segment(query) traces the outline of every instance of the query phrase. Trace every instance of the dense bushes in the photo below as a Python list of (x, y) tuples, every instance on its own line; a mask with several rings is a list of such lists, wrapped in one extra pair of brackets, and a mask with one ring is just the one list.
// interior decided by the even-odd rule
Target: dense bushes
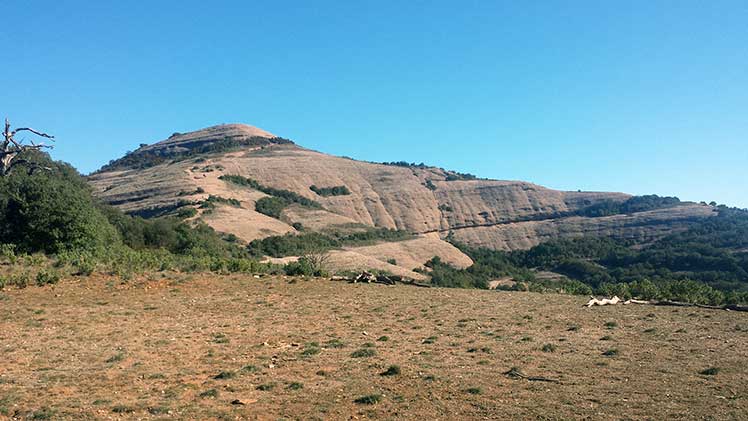
[(224, 175), (219, 177), (219, 179), (238, 185), (249, 187), (275, 197), (283, 199), (291, 203), (297, 203), (303, 206), (314, 208), (322, 208), (319, 203), (288, 190), (278, 189), (262, 185), (254, 179), (244, 177), (237, 175)]
[(325, 197), (333, 196), (350, 195), (351, 193), (349, 189), (345, 185), (329, 187), (320, 187), (313, 185), (309, 188), (318, 195)]
[(260, 199), (256, 201), (255, 206), (255, 210), (258, 212), (277, 219), (280, 219), (281, 214), (285, 207), (289, 205), (288, 201), (282, 198), (269, 196)]
[[(113, 273), (126, 275), (146, 270), (165, 270), (169, 269), (226, 271), (269, 270), (268, 265), (264, 266), (249, 258), (247, 250), (234, 242), (226, 241), (210, 227), (204, 224), (189, 225), (174, 217), (147, 219), (126, 215), (114, 208), (95, 201), (85, 181), (67, 164), (51, 161), (48, 156), (37, 153), (25, 158), (50, 169), (44, 170), (28, 171), (19, 167), (9, 176), (0, 178), (0, 248), (0, 260), (14, 265), (18, 259), (33, 267), (42, 267), (47, 259), (30, 253), (54, 254), (55, 265), (76, 267), (79, 274), (87, 275), (98, 269), (105, 269)], [(38, 284), (54, 283), (60, 277), (57, 271), (40, 270), (35, 279)], [(223, 200), (214, 197), (209, 203)]]
[[(594, 293), (630, 298), (671, 300), (709, 304), (725, 304), (748, 303), (748, 279), (745, 252), (736, 253), (722, 246), (730, 245), (742, 249), (748, 239), (748, 212), (733, 210), (722, 210), (719, 217), (712, 218), (686, 232), (672, 235), (641, 249), (632, 248), (628, 243), (605, 238), (562, 239), (544, 243), (525, 251), (505, 252), (470, 247), (452, 242), (473, 259), (474, 264), (466, 269), (457, 269), (443, 263), (437, 257), (427, 263), (434, 284), (442, 286), (482, 288), (492, 279), (509, 276), (518, 282), (515, 288), (544, 292), (551, 291), (586, 295)], [(545, 280), (536, 278), (535, 270), (547, 270), (566, 275), (566, 279)]]
[(24, 158), (51, 169), (30, 171), (18, 166), (10, 175), (0, 178), (0, 237), (4, 243), (14, 244), (18, 251), (56, 253), (71, 249), (98, 250), (118, 243), (118, 235), (96, 204), (86, 183), (71, 166), (61, 163), (55, 163), (43, 154), (33, 153)]
[(260, 256), (265, 255), (273, 257), (298, 256), (311, 252), (324, 250), (328, 250), (341, 247), (341, 243), (333, 238), (320, 233), (313, 232), (296, 235), (291, 234), (269, 237), (253, 241), (248, 245), (250, 253), (256, 256)]
[(748, 261), (746, 253), (734, 251), (744, 249), (748, 243), (748, 213), (733, 211), (721, 213), (718, 217), (709, 218), (685, 232), (671, 235), (643, 248), (636, 249), (626, 242), (603, 238), (560, 239), (545, 243), (525, 251), (517, 251), (509, 254), (513, 263), (518, 266), (551, 270), (582, 281), (594, 287), (607, 283), (631, 282), (643, 279), (650, 279), (654, 281), (683, 280), (693, 280), (700, 281), (720, 290), (748, 290)]
[(628, 214), (663, 208), (670, 207), (680, 204), (680, 200), (676, 197), (661, 197), (657, 195), (646, 195), (642, 196), (634, 196), (623, 202), (607, 201), (600, 202), (582, 209), (577, 214), (590, 217), (597, 217), (621, 214)]
[(370, 244), (381, 241), (400, 241), (413, 238), (412, 234), (402, 231), (377, 228), (370, 228), (357, 232), (345, 234), (341, 233), (325, 233), (312, 232), (295, 235), (291, 234), (269, 237), (251, 242), (248, 247), (251, 254), (257, 256), (267, 255), (274, 257), (297, 256), (311, 252), (328, 250), (348, 246), (358, 246)]
[(237, 175), (222, 175), (219, 179), (238, 185), (248, 187), (260, 191), (269, 195), (270, 197), (263, 198), (257, 201), (255, 205), (255, 210), (266, 215), (279, 219), (283, 210), (292, 203), (297, 203), (303, 206), (314, 208), (321, 208), (321, 205), (317, 202), (304, 197), (292, 191), (274, 188), (263, 185), (253, 179)]

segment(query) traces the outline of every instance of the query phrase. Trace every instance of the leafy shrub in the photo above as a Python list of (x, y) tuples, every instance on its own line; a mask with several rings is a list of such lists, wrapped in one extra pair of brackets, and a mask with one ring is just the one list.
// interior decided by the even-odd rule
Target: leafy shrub
[(393, 376), (401, 374), (401, 370), (399, 366), (395, 365), (392, 365), (388, 367), (388, 369), (381, 373), (380, 372), (380, 376)]
[(288, 263), (284, 268), (286, 275), (293, 276), (326, 276), (327, 274), (324, 268), (307, 256), (303, 256), (297, 261)]
[(269, 196), (271, 197), (264, 197), (256, 201), (255, 206), (255, 210), (258, 212), (277, 219), (280, 219), (282, 211), (290, 204), (286, 199), (275, 197)]
[(36, 284), (39, 286), (43, 286), (49, 284), (56, 284), (60, 279), (60, 274), (55, 270), (42, 269), (37, 273), (36, 278)]
[(10, 275), (7, 279), (6, 285), (10, 286), (14, 286), (20, 289), (26, 288), (28, 285), (30, 280), (30, 276), (28, 272), (21, 272), (23, 273), (18, 273)]
[(0, 257), (9, 263), (12, 264), (16, 263), (17, 258), (16, 253), (16, 244), (0, 244)]

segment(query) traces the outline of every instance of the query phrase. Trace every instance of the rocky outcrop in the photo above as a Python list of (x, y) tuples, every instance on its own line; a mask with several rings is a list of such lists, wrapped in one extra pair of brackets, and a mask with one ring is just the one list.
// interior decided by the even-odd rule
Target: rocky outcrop
[(685, 204), (680, 206), (626, 215), (615, 215), (603, 217), (591, 218), (577, 216), (533, 221), (503, 223), (487, 226), (468, 227), (452, 231), (455, 239), (466, 244), (504, 250), (526, 249), (555, 238), (567, 238), (587, 236), (602, 236), (635, 241), (639, 243), (648, 243), (673, 233), (684, 231), (701, 219), (714, 216), (715, 212), (711, 207), (694, 204)]

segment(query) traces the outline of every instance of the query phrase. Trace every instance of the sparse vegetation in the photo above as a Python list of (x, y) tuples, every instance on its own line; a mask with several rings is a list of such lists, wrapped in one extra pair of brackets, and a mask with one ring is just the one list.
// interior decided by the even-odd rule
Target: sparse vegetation
[(378, 403), (382, 400), (382, 395), (380, 394), (372, 394), (370, 395), (366, 395), (358, 398), (353, 401), (358, 404), (372, 405)]
[(719, 368), (714, 367), (710, 367), (699, 372), (699, 374), (707, 376), (714, 376), (718, 374), (720, 370), (719, 369)]
[(225, 380), (234, 378), (236, 375), (234, 372), (230, 371), (221, 371), (221, 372), (214, 376), (213, 375), (213, 379), (220, 380)]
[(274, 383), (267, 383), (259, 385), (256, 388), (256, 390), (263, 391), (269, 391), (273, 390), (276, 386), (276, 384)]
[(388, 369), (381, 373), (380, 372), (380, 376), (395, 376), (401, 374), (401, 370), (399, 366), (395, 365), (392, 365), (388, 367)]
[(199, 397), (204, 398), (217, 398), (219, 394), (218, 390), (216, 389), (209, 389), (204, 391), (199, 394)]
[(372, 348), (363, 348), (353, 352), (351, 355), (352, 358), (365, 358), (372, 357), (376, 355), (376, 351)]
[[(281, 276), (219, 276), (169, 272), (135, 276), (126, 285), (111, 277), (83, 282), (59, 282), (55, 287), (5, 292), (2, 300), (4, 333), (1, 339), (0, 386), (13, 400), (0, 405), (20, 419), (43, 407), (58, 409), (55, 417), (83, 419), (101, 417), (164, 417), (165, 407), (172, 418), (207, 419), (222, 409), (228, 414), (261, 409), (274, 417), (291, 404), (298, 418), (313, 419), (326, 407), (325, 417), (335, 419), (370, 409), (398, 412), (402, 417), (434, 417), (434, 407), (411, 404), (427, 393), (455, 398), (441, 401), (441, 409), (475, 419), (487, 414), (513, 414), (520, 418), (536, 418), (538, 405), (523, 406), (495, 396), (524, 396), (528, 402), (556, 402), (569, 398), (569, 405), (542, 407), (545, 415), (561, 419), (621, 415), (614, 409), (604, 410), (619, 397), (645, 392), (653, 398), (639, 404), (642, 412), (662, 410), (657, 402), (670, 401), (672, 413), (688, 413), (700, 418), (709, 416), (715, 390), (727, 390), (738, 379), (747, 375), (743, 362), (746, 350), (733, 345), (743, 343), (746, 335), (742, 313), (701, 309), (632, 306), (580, 311), (582, 299), (567, 296), (374, 286), (353, 286), (318, 278), (287, 285)], [(688, 390), (658, 388), (663, 376), (692, 379)], [(598, 394), (599, 406), (584, 406), (599, 387), (614, 387), (618, 395)], [(384, 395), (376, 405), (356, 404), (353, 399), (376, 393)], [(731, 353), (733, 357), (710, 363), (708, 350)], [(742, 405), (723, 407), (726, 417), (740, 418)], [(511, 378), (500, 375), (513, 366), (521, 367), (523, 377)], [(132, 407), (135, 413), (111, 414), (114, 405)], [(352, 352), (376, 350), (375, 356), (352, 358)], [(718, 375), (698, 374), (711, 365), (721, 368)], [(599, 342), (600, 335), (617, 333), (614, 342)], [(615, 320), (620, 326), (615, 330), (605, 330), (605, 322)], [(555, 353), (543, 353), (545, 344), (559, 345)], [(300, 354), (307, 348), (322, 350), (305, 358)], [(110, 356), (124, 354), (120, 362), (104, 363)], [(622, 366), (633, 381), (620, 382)], [(600, 355), (609, 348), (621, 350), (616, 356)], [(59, 358), (60, 348), (79, 358)], [(173, 357), (187, 349), (195, 358)], [(687, 325), (689, 333), (675, 333), (676, 328)], [(647, 328), (657, 328), (657, 335), (642, 333)], [(421, 343), (431, 336), (439, 338), (429, 345)], [(706, 330), (714, 340), (700, 341)], [(661, 361), (680, 361), (662, 368)], [(148, 331), (148, 337), (127, 333)], [(546, 383), (544, 378), (564, 382), (560, 384)], [(683, 352), (684, 342), (693, 352)], [(390, 341), (376, 340), (387, 334)], [(588, 382), (591, 372), (597, 381)], [(482, 390), (472, 395), (469, 388)]]
[(246, 139), (227, 138), (188, 149), (189, 150), (170, 151), (168, 154), (161, 150), (144, 150), (143, 147), (133, 152), (129, 152), (121, 158), (111, 161), (96, 172), (111, 171), (125, 169), (142, 169), (169, 162), (181, 161), (202, 155), (230, 152), (246, 146), (256, 146), (272, 144), (294, 144), (290, 140), (282, 138), (251, 137)]
[(557, 346), (554, 344), (549, 344), (551, 343), (547, 344), (544, 344), (541, 349), (544, 352), (548, 353), (552, 353), (556, 351), (557, 350)]

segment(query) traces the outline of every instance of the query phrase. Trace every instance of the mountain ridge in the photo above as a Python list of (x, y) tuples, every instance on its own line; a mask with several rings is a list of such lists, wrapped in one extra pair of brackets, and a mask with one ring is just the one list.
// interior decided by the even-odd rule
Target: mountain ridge
[[(625, 193), (561, 191), (522, 181), (489, 180), (436, 167), (403, 163), (373, 163), (329, 155), (308, 149), (259, 129), (244, 125), (219, 125), (183, 134), (141, 148), (129, 155), (130, 166), (120, 164), (103, 169), (88, 177), (96, 195), (126, 212), (140, 214), (161, 210), (167, 212), (186, 207), (196, 209), (195, 219), (203, 220), (218, 231), (232, 233), (245, 242), (277, 235), (345, 230), (352, 226), (402, 230), (429, 237), (434, 249), (446, 253), (442, 257), (463, 267), (468, 261), (456, 251), (450, 253), (442, 244), (447, 235), (464, 244), (503, 250), (527, 249), (549, 239), (597, 235), (647, 243), (671, 233), (685, 230), (695, 222), (715, 215), (713, 207), (693, 203), (681, 202), (629, 214), (621, 213), (620, 208), (634, 197)], [(285, 200), (246, 185), (237, 185), (225, 180), (228, 175), (272, 188), (264, 191), (286, 191), (320, 204), (320, 208), (313, 209), (294, 203), (280, 203)], [(208, 213), (200, 207), (211, 196), (235, 200), (240, 206), (219, 205)], [(257, 211), (258, 203), (267, 204), (274, 200), (282, 209), (275, 218)], [(411, 263), (418, 259), (428, 260), (427, 247), (419, 246), (418, 256), (402, 257)], [(584, 215), (590, 208), (597, 212), (594, 217)], [(321, 191), (340, 193), (322, 196)], [(141, 156), (153, 161), (138, 162)], [(401, 267), (409, 272), (413, 267)], [(220, 146), (206, 149), (205, 145)]]

